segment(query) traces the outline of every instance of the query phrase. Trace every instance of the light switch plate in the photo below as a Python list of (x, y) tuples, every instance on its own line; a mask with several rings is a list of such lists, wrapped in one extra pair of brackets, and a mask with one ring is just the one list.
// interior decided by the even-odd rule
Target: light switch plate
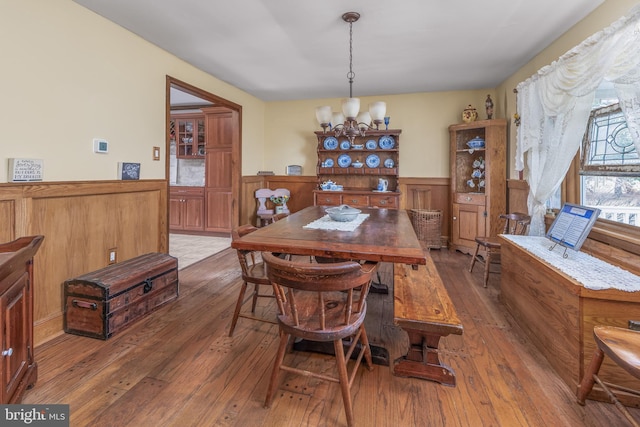
[(108, 141), (104, 139), (97, 138), (93, 138), (93, 149), (95, 153), (108, 153)]

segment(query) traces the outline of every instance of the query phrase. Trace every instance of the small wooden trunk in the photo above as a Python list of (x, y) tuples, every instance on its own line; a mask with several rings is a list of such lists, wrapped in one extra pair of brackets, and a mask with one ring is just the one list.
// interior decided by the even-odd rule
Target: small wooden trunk
[(65, 281), (64, 286), (65, 307), (64, 312), (64, 332), (96, 338), (106, 339), (167, 302), (177, 299), (179, 291), (177, 263), (177, 259), (169, 255), (158, 253), (148, 253), (126, 261)]

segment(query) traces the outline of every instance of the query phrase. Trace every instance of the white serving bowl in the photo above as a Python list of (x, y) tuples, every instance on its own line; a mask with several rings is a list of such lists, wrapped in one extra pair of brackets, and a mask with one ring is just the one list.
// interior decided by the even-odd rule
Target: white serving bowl
[(351, 207), (347, 205), (341, 205), (336, 207), (328, 208), (324, 211), (329, 215), (332, 220), (340, 222), (348, 222), (352, 221), (356, 219), (361, 210)]

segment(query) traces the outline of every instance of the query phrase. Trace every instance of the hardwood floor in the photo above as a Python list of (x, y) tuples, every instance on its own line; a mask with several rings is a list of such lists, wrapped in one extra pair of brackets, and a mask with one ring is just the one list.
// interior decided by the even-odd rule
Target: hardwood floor
[[(23, 403), (70, 404), (71, 426), (346, 426), (338, 384), (290, 375), (282, 380), (280, 390), (270, 409), (262, 408), (277, 342), (277, 326), (240, 319), (233, 338), (226, 337), (240, 282), (240, 274), (235, 251), (229, 249), (180, 271), (180, 298), (106, 341), (64, 334), (35, 349), (40, 376), (34, 388), (26, 393)], [(441, 360), (453, 368), (457, 377), (457, 387), (448, 387), (424, 380), (394, 377), (389, 367), (375, 366), (373, 372), (362, 368), (357, 375), (352, 390), (356, 424), (366, 426), (625, 426), (624, 418), (609, 404), (589, 400), (584, 408), (576, 403), (574, 394), (551, 369), (548, 363), (523, 335), (498, 301), (499, 275), (491, 273), (488, 288), (482, 288), (482, 267), (468, 273), (469, 256), (443, 249), (431, 252), (464, 327), (464, 335), (443, 338)], [(405, 351), (407, 336), (392, 323), (392, 295), (370, 294), (367, 330), (372, 344), (382, 345), (389, 349), (392, 361)], [(290, 355), (301, 365), (329, 371), (334, 369), (333, 357), (304, 353)], [(270, 299), (258, 308), (263, 314), (274, 315), (275, 304)], [(382, 269), (383, 282), (390, 283), (391, 265), (385, 264)]]

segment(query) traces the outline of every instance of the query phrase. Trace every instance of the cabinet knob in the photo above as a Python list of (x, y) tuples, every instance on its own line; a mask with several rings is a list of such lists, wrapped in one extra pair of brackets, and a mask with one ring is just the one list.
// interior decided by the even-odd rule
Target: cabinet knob
[(351, 203), (357, 203), (357, 199), (353, 199), (352, 198)]
[(9, 349), (2, 351), (1, 355), (4, 356), (11, 356), (13, 352), (13, 350), (14, 349), (10, 348)]
[(467, 201), (471, 201), (473, 199), (471, 197), (467, 196), (465, 200)]
[(385, 205), (386, 204), (386, 200), (381, 200), (380, 203), (381, 205)]
[(457, 217), (454, 216), (453, 219), (454, 221), (457, 220)]

